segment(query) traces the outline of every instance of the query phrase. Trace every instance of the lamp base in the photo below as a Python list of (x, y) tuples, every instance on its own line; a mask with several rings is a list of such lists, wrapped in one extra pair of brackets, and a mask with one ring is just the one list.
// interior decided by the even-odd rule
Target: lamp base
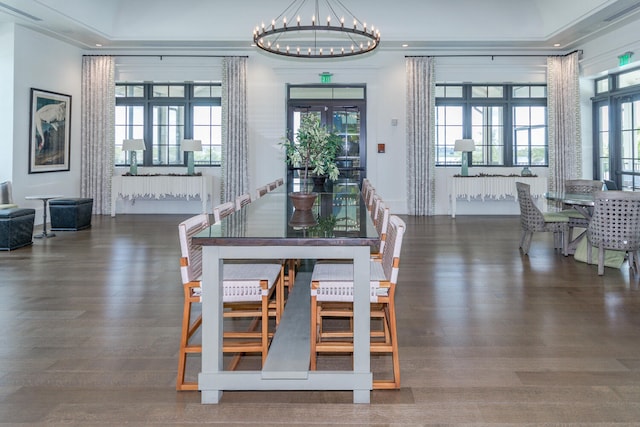
[(131, 151), (130, 167), (130, 171), (129, 171), (131, 175), (137, 175), (137, 155), (136, 151)]
[(468, 157), (467, 159), (468, 153), (466, 152), (462, 152), (461, 171), (461, 176), (468, 176)]
[(188, 153), (187, 151), (187, 175), (193, 175), (195, 174), (194, 165), (194, 156), (193, 151), (189, 151)]

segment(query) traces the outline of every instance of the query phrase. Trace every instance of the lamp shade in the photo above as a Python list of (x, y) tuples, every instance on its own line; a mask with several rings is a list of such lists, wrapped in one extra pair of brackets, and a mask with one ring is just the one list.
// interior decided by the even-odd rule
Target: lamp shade
[(184, 152), (193, 151), (202, 151), (202, 144), (201, 140), (189, 139), (183, 139), (181, 142), (181, 151), (186, 151)]
[(469, 152), (474, 151), (475, 149), (475, 145), (473, 140), (471, 139), (460, 139), (455, 141), (454, 150), (454, 151)]
[(130, 151), (145, 150), (145, 144), (144, 139), (127, 139), (123, 140), (122, 150), (125, 151)]

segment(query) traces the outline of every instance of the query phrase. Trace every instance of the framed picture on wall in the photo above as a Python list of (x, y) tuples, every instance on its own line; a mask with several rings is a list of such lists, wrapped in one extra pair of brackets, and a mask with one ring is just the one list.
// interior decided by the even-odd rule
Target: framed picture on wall
[(58, 93), (31, 88), (31, 100), (29, 154), (29, 173), (64, 171), (70, 171), (70, 146), (71, 114), (71, 96)]

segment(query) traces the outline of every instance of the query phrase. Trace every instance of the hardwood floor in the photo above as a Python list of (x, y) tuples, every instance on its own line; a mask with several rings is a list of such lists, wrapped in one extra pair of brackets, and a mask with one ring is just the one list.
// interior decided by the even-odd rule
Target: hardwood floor
[(536, 426), (541, 425), (640, 426), (640, 285), (624, 264), (621, 270), (609, 269), (599, 278), (595, 268), (553, 251), (550, 233), (536, 233), (528, 257), (518, 252), (519, 217), (404, 217), (408, 226), (403, 249), (397, 297), (402, 390), (372, 392), (372, 405), (353, 405), (350, 392), (225, 392), (220, 405), (200, 405), (200, 393), (174, 391), (182, 305), (177, 225), (186, 215), (120, 215), (115, 218), (95, 215), (91, 229), (77, 232), (57, 232), (57, 237), (35, 241), (33, 246), (0, 254), (0, 425), (207, 425), (411, 425)]

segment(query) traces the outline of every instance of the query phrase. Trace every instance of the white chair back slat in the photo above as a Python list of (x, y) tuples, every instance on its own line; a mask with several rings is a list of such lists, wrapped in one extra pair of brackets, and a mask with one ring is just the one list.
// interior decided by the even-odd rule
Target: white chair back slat
[(243, 207), (251, 203), (251, 198), (250, 194), (246, 193), (237, 197), (235, 203), (235, 207), (236, 211), (240, 210)]
[(236, 211), (236, 206), (234, 202), (227, 202), (217, 205), (214, 209), (214, 222), (217, 223), (232, 213)]
[(196, 245), (192, 243), (192, 237), (211, 225), (209, 224), (209, 214), (199, 214), (180, 223), (178, 227), (179, 231), (179, 238), (181, 250), (181, 255), (186, 261), (181, 267), (181, 276), (183, 284), (199, 280), (202, 273), (202, 250), (200, 245)]

